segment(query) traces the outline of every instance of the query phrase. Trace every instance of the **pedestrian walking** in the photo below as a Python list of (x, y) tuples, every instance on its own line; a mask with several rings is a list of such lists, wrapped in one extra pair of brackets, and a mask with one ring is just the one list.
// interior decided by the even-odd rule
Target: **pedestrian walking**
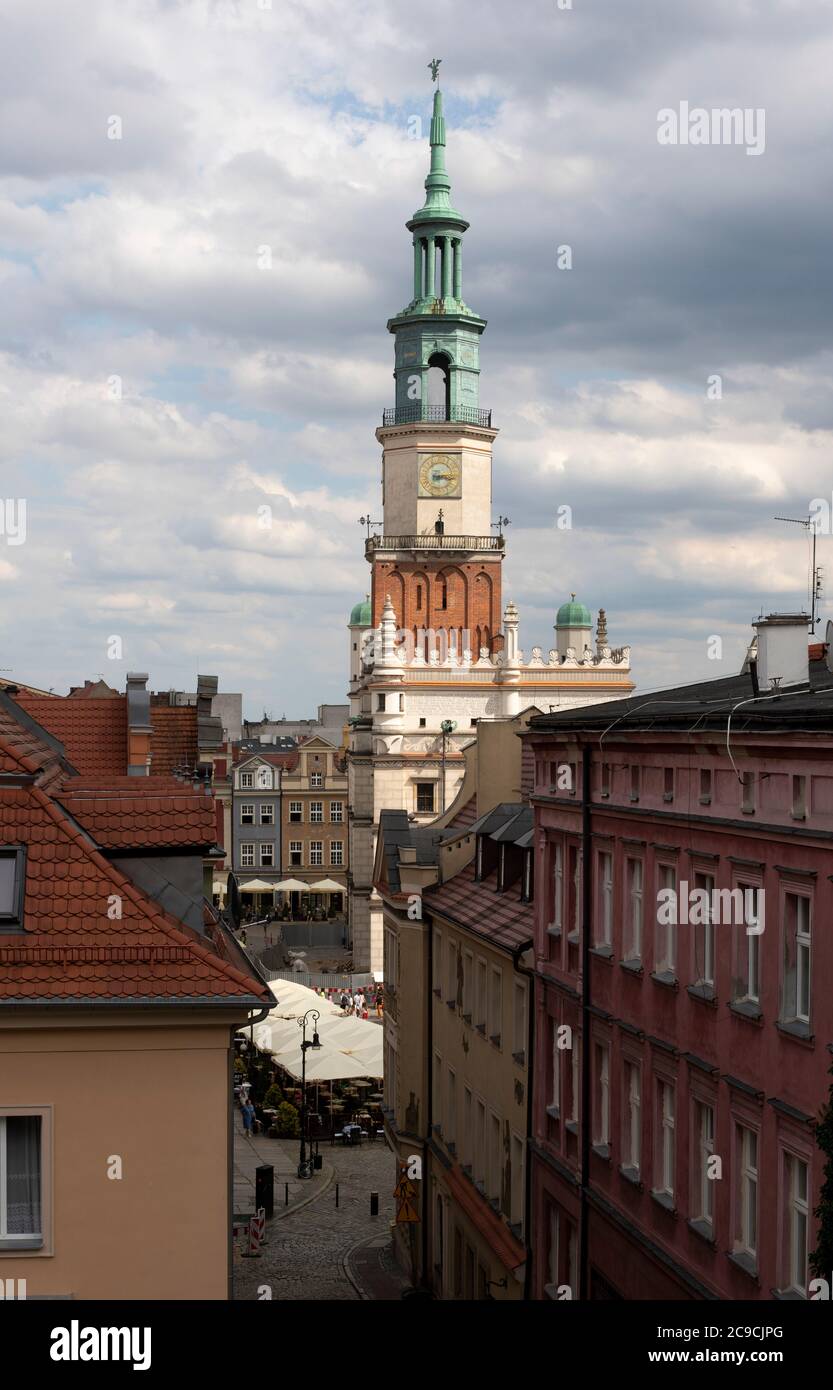
[(245, 1135), (251, 1135), (253, 1127), (255, 1112), (253, 1104), (249, 1100), (247, 1095), (242, 1107), (242, 1112)]

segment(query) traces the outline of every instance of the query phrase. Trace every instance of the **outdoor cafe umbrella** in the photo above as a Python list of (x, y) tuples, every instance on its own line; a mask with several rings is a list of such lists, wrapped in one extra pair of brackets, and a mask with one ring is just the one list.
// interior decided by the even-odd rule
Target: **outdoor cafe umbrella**
[(240, 885), (240, 892), (271, 892), (275, 886), (272, 884), (259, 879), (256, 879)]
[(309, 885), (308, 891), (312, 893), (336, 892), (343, 893), (345, 890), (344, 885), (338, 883), (329, 877), (319, 882)]
[(308, 892), (309, 886), (304, 882), (294, 878), (289, 878), (280, 881), (272, 885), (277, 891), (288, 892)]

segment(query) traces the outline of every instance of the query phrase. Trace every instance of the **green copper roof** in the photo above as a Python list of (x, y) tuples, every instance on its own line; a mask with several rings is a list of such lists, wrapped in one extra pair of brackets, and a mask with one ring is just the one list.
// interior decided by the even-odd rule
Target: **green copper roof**
[(431, 158), (430, 170), (425, 180), (426, 198), (424, 205), (413, 216), (412, 223), (453, 220), (467, 227), (463, 218), (453, 207), (450, 199), (451, 185), (445, 162), (446, 135), (443, 108), (442, 93), (438, 87), (434, 93), (433, 110), (430, 132)]
[(592, 628), (592, 618), (589, 609), (583, 604), (575, 601), (575, 596), (573, 593), (571, 600), (562, 604), (558, 611), (556, 621), (556, 627)]
[(371, 604), (368, 598), (355, 604), (350, 615), (349, 626), (371, 626)]

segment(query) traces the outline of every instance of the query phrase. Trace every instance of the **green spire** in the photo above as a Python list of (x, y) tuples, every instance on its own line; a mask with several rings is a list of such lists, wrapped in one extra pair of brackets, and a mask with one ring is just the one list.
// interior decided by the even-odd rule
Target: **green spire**
[(430, 135), (431, 157), (430, 170), (425, 180), (426, 198), (423, 207), (414, 214), (412, 222), (453, 219), (463, 223), (462, 217), (452, 206), (450, 198), (451, 185), (445, 161), (446, 135), (442, 93), (438, 86), (434, 94)]

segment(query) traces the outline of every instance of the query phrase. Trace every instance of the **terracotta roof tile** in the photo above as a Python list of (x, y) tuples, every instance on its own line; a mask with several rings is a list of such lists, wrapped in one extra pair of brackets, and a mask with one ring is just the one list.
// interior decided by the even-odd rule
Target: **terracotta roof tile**
[(476, 881), (475, 867), (473, 861), (443, 884), (426, 890), (425, 895), (426, 904), (451, 920), (502, 947), (512, 951), (533, 939), (534, 904), (520, 901), (518, 884), (514, 885), (503, 893), (495, 893), (494, 877), (489, 881)]

